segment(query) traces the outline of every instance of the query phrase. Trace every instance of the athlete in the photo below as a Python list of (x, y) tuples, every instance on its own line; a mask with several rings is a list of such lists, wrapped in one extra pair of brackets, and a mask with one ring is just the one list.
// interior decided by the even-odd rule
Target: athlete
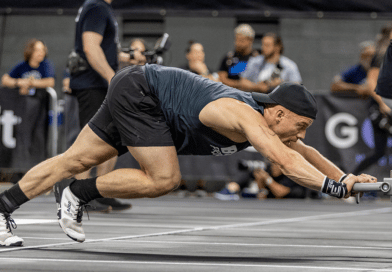
[[(317, 111), (316, 101), (304, 86), (292, 83), (284, 83), (268, 94), (243, 92), (183, 70), (155, 65), (125, 67), (112, 78), (106, 98), (98, 112), (83, 129), (73, 145), (64, 153), (41, 163), (33, 168), (14, 186), (0, 195), (0, 238), (3, 245), (22, 245), (23, 240), (11, 233), (11, 228), (14, 223), (10, 216), (13, 211), (29, 200), (48, 190), (54, 185), (60, 226), (69, 237), (82, 243), (86, 238), (82, 226), (83, 207), (91, 200), (102, 197), (130, 198), (157, 197), (168, 193), (177, 187), (181, 179), (177, 155), (231, 155), (251, 145), (264, 156), (279, 166), (284, 174), (299, 184), (340, 198), (349, 196), (354, 183), (370, 183), (378, 181), (373, 177), (363, 174), (359, 176), (347, 175), (313, 148), (305, 145), (302, 141), (308, 128), (316, 117)], [(119, 169), (98, 177), (81, 180), (64, 180), (84, 171), (113, 157), (121, 155), (129, 151), (140, 164), (141, 169)]]

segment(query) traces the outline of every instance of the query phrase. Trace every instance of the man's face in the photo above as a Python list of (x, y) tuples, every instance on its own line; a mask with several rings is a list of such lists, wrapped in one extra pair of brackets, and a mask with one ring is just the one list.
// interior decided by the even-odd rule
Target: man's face
[(237, 53), (243, 54), (248, 48), (252, 47), (253, 43), (253, 39), (249, 37), (242, 34), (236, 34), (235, 39), (235, 49)]
[(273, 56), (274, 54), (279, 53), (279, 47), (275, 44), (274, 39), (273, 37), (267, 36), (262, 38), (262, 47), (261, 47), (263, 55), (267, 58), (269, 58)]
[(194, 62), (199, 61), (204, 62), (205, 56), (204, 49), (202, 45), (198, 43), (196, 43), (192, 45), (190, 51), (187, 55), (187, 59), (191, 62), (193, 61)]
[(272, 128), (272, 129), (278, 136), (285, 145), (290, 146), (291, 142), (295, 142), (300, 139), (305, 139), (306, 129), (314, 122), (311, 118), (298, 115), (292, 112), (287, 110), (286, 114), (282, 117), (278, 118), (279, 121), (277, 125)]

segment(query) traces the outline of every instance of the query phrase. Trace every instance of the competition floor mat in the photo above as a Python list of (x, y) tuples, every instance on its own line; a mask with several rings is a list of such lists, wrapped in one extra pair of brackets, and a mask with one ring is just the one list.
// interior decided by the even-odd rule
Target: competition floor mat
[(25, 247), (0, 247), (0, 271), (182, 271), (369, 271), (392, 271), (392, 202), (388, 199), (371, 202), (365, 201), (358, 205), (332, 199), (326, 200), (263, 200), (249, 199), (231, 202), (222, 202), (211, 197), (182, 199), (172, 194), (161, 198), (132, 200), (133, 209), (105, 214), (91, 213), (82, 218), (87, 240), (83, 243), (73, 242), (63, 233), (56, 220), (56, 204), (53, 196), (45, 196), (35, 199), (15, 212), (13, 216), (18, 228), (13, 232), (25, 240)]

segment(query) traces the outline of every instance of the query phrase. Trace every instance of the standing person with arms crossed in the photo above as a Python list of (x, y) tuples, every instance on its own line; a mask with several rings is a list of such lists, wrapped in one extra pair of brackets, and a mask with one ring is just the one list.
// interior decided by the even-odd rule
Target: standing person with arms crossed
[[(114, 75), (118, 67), (119, 59), (123, 62), (130, 62), (133, 64), (144, 63), (145, 59), (139, 51), (135, 51), (135, 58), (130, 61), (130, 55), (120, 52), (120, 48), (118, 33), (118, 25), (111, 4), (112, 0), (86, 0), (83, 5), (79, 10), (76, 18), (75, 51), (81, 59), (79, 60), (84, 64), (79, 71), (71, 72), (70, 83), (70, 88), (72, 92), (77, 98), (79, 106), (79, 117), (80, 127), (83, 128), (94, 115), (101, 105), (107, 93), (108, 84)], [(122, 210), (130, 208), (131, 204), (124, 204), (115, 199), (109, 198), (95, 200), (100, 203), (92, 203), (92, 206), (96, 206), (99, 210), (107, 212), (112, 208), (114, 210)], [(115, 157), (110, 160), (102, 164), (97, 166), (97, 176), (103, 175), (113, 170), (117, 160)], [(77, 178), (81, 179), (90, 177), (90, 172), (78, 174)]]
[[(181, 179), (180, 169), (177, 155), (212, 155), (219, 156), (233, 154), (252, 145), (255, 149), (272, 162), (277, 164), (284, 174), (299, 184), (341, 198), (350, 196), (354, 183), (373, 183), (377, 181), (374, 177), (363, 174), (361, 176), (347, 175), (313, 148), (305, 145), (302, 141), (308, 128), (316, 117), (317, 107), (314, 97), (302, 85), (287, 83), (281, 85), (269, 94), (247, 93), (210, 80), (181, 69), (148, 64), (144, 66), (131, 66), (120, 70), (111, 81), (106, 99), (97, 113), (83, 129), (74, 144), (64, 153), (48, 160), (34, 167), (14, 186), (0, 194), (0, 231), (3, 245), (21, 245), (24, 241), (11, 233), (11, 227), (15, 225), (10, 215), (20, 206), (53, 186), (58, 206), (58, 215), (59, 223), (65, 233), (74, 240), (82, 242), (86, 239), (82, 225), (83, 206), (94, 199), (104, 197), (135, 198), (158, 197), (168, 193), (177, 187)], [(140, 165), (141, 169), (118, 169), (102, 176), (85, 180), (64, 180), (112, 158), (130, 152)]]

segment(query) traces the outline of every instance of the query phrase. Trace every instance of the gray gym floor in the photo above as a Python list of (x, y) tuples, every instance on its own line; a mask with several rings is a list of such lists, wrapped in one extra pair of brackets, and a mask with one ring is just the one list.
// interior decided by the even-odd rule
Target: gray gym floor
[(155, 199), (132, 200), (133, 208), (127, 211), (107, 214), (90, 213), (90, 221), (85, 214), (83, 222), (87, 238), (84, 243), (73, 242), (62, 232), (56, 220), (56, 207), (53, 196), (46, 196), (35, 199), (15, 212), (13, 217), (19, 226), (14, 232), (25, 240), (25, 247), (0, 247), (0, 271), (179, 271), (356, 271), (392, 271), (392, 203), (387, 199), (371, 202), (363, 202), (359, 205), (349, 203), (339, 200), (268, 200), (262, 201), (251, 199), (234, 202), (222, 202), (211, 197), (181, 199), (173, 194)]

